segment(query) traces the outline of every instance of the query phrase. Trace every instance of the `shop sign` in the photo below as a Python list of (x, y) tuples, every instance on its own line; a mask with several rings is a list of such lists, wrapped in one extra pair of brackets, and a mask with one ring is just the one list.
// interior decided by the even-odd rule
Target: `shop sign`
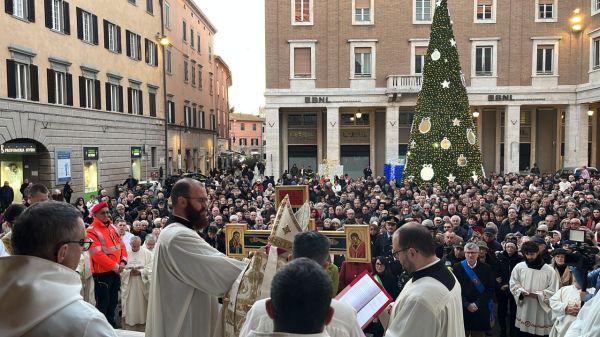
[(142, 156), (142, 148), (140, 147), (131, 147), (131, 158), (141, 158)]
[(305, 103), (330, 103), (329, 98), (330, 97), (324, 96), (305, 96)]
[(494, 95), (488, 95), (488, 101), (493, 102), (499, 102), (506, 101), (510, 102), (511, 101), (544, 101), (547, 99), (545, 98), (516, 98), (511, 94), (496, 94)]
[(31, 143), (8, 143), (0, 145), (0, 154), (35, 154), (36, 152), (36, 145)]
[(84, 160), (98, 160), (99, 156), (99, 151), (98, 147), (84, 147), (83, 150), (83, 154)]

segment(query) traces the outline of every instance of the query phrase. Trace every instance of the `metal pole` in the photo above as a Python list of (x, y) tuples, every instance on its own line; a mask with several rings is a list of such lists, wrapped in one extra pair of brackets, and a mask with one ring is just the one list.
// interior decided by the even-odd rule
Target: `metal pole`
[[(168, 110), (167, 91), (166, 68), (166, 46), (161, 43), (159, 43), (162, 47), (162, 66), (163, 70), (162, 74), (163, 86), (164, 116), (164, 144), (165, 148), (164, 157), (164, 175), (165, 181), (169, 171), (172, 172), (169, 170), (168, 155)], [(165, 36), (164, 29), (164, 7), (163, 0), (159, 0), (160, 9), (161, 29), (161, 39)]]

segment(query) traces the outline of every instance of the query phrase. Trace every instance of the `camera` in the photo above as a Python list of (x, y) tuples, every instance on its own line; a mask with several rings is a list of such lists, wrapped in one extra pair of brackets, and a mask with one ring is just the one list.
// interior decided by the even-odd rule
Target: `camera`
[[(570, 246), (573, 252), (565, 256), (565, 261), (567, 265), (575, 267), (585, 275), (594, 268), (596, 261), (596, 255), (600, 250), (596, 247), (591, 246), (585, 243), (585, 231), (581, 230), (570, 230), (569, 236), (570, 240), (575, 242), (575, 244)], [(584, 289), (587, 289), (587, 277), (583, 277), (584, 284), (580, 286)]]

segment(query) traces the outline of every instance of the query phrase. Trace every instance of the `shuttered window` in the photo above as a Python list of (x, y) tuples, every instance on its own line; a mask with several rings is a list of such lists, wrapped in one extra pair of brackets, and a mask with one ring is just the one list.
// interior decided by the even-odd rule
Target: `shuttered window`
[(294, 48), (294, 78), (310, 78), (312, 74), (311, 73), (311, 48), (308, 47), (304, 48)]

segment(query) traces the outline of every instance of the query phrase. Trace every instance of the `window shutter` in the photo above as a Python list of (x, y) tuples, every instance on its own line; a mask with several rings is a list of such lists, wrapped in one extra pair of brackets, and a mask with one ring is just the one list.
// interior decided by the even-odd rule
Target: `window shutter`
[(8, 97), (11, 98), (16, 98), (16, 65), (14, 60), (8, 59), (6, 60), (7, 70), (7, 85)]
[(139, 90), (139, 94), (138, 98), (139, 104), (139, 114), (142, 115), (144, 114), (143, 109), (143, 94), (142, 90)]
[(415, 47), (415, 55), (426, 55), (427, 53), (427, 48), (429, 47)]
[(108, 111), (112, 111), (111, 101), (110, 84), (111, 83), (107, 82), (105, 84), (106, 102), (106, 110)]
[(309, 77), (311, 74), (311, 48), (294, 48), (294, 72), (295, 76), (300, 76)]
[(5, 12), (10, 15), (13, 15), (14, 6), (13, 1), (14, 0), (5, 0)]
[(128, 104), (128, 113), (131, 114), (132, 114), (132, 90), (131, 88), (127, 88)]
[(86, 103), (85, 84), (85, 79), (83, 76), (79, 76), (79, 89), (80, 107), (85, 109), (87, 101)]
[(153, 49), (154, 55), (154, 59), (153, 66), (157, 67), (158, 65), (158, 45), (156, 43), (150, 42), (151, 43), (154, 45), (154, 51)]
[(48, 103), (52, 104), (56, 103), (55, 91), (56, 89), (55, 76), (55, 72), (51, 69), (47, 69), (47, 83)]
[(131, 49), (130, 38), (132, 33), (128, 30), (126, 30), (126, 55), (130, 57), (131, 55)]
[(145, 39), (145, 62), (148, 63), (149, 63), (149, 42), (151, 42), (147, 39)]
[(77, 38), (81, 40), (83, 40), (83, 21), (82, 10), (78, 7), (76, 7), (77, 33)]
[(96, 15), (92, 15), (92, 27), (91, 27), (93, 39), (93, 43), (96, 45), (98, 45), (98, 19)]
[(120, 54), (122, 52), (121, 35), (121, 30), (120, 26), (116, 26), (117, 36), (117, 50)]
[(95, 107), (97, 110), (101, 110), (101, 85), (99, 80), (96, 80), (94, 81), (95, 85), (95, 92), (94, 96), (95, 102)]
[(70, 35), (70, 20), (69, 7), (69, 3), (67, 2), (63, 2), (63, 11), (64, 33), (68, 35)]
[(118, 87), (119, 97), (119, 107), (118, 111), (120, 112), (124, 112), (123, 105), (123, 87), (119, 85)]
[(31, 65), (29, 66), (30, 74), (31, 94), (31, 100), (34, 101), (39, 101), (39, 93), (38, 72), (38, 67), (35, 65)]
[[(27, 9), (28, 13), (28, 21), (33, 22), (35, 22), (35, 0), (28, 0), (27, 5), (28, 5)], [(12, 3), (12, 0), (11, 1)]]
[(137, 60), (141, 60), (141, 39), (140, 35), (136, 35), (137, 45)]
[(371, 6), (371, 1), (369, 0), (355, 0), (355, 8), (370, 8)]
[(70, 73), (66, 73), (65, 75), (66, 81), (66, 91), (67, 101), (67, 105), (72, 106), (73, 106), (73, 89), (72, 76)]
[(358, 48), (354, 48), (354, 53), (357, 54), (370, 54), (371, 52), (371, 48), (369, 47), (356, 47)]
[(103, 20), (104, 39), (104, 47), (107, 49), (109, 49), (109, 39), (108, 26), (108, 22), (105, 20)]
[(45, 20), (45, 25), (46, 27), (51, 29), (52, 27), (52, 0), (44, 0)]
[(156, 94), (152, 93), (149, 93), (149, 102), (150, 116), (152, 117), (156, 117)]

